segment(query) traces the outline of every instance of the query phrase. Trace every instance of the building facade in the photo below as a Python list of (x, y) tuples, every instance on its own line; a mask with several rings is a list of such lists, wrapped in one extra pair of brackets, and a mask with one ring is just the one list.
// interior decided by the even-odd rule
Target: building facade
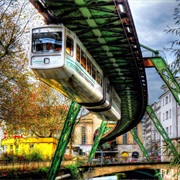
[[(140, 162), (144, 160), (144, 158), (141, 150), (139, 146), (136, 142), (136, 141), (132, 135), (130, 131), (116, 138), (117, 147), (119, 152), (119, 154), (118, 155), (122, 163), (123, 162), (129, 162), (140, 161)], [(143, 144), (143, 121), (141, 121), (134, 129), (137, 135)]]
[[(89, 113), (77, 119), (77, 120), (70, 140), (65, 153), (70, 154), (74, 157), (76, 156), (83, 155), (88, 157), (94, 142), (95, 135), (102, 122), (94, 113)], [(102, 157), (102, 153), (104, 158), (112, 158), (110, 157), (116, 158), (116, 161), (119, 162), (142, 161), (142, 153), (138, 145), (133, 137), (130, 132), (128, 132), (116, 138), (114, 141), (108, 142), (103, 146), (99, 147), (96, 153), (96, 157)], [(23, 153), (29, 153), (31, 150), (36, 149), (40, 150), (44, 156), (51, 158), (55, 151), (57, 146), (58, 140), (57, 138), (40, 138), (31, 136), (23, 137), (19, 137), (5, 138), (2, 141), (4, 152)], [(143, 142), (143, 130), (144, 124), (142, 120), (142, 123), (139, 123), (135, 130), (138, 136)], [(115, 126), (116, 122), (108, 122), (107, 127), (112, 128)]]
[(27, 137), (29, 138), (12, 138), (4, 139), (2, 140), (2, 144), (4, 151), (4, 152), (16, 154), (21, 155), (28, 154), (32, 152), (33, 151), (39, 151), (45, 160), (46, 159), (50, 159), (52, 158), (57, 146), (58, 140), (54, 138), (31, 138)]
[[(159, 102), (154, 102), (151, 106), (162, 125), (164, 130), (167, 134), (171, 141), (177, 149), (179, 152), (178, 146), (179, 148), (180, 142), (180, 108), (178, 104), (170, 91), (166, 85), (164, 85), (161, 87), (164, 91), (159, 98)], [(162, 162), (163, 161), (169, 160), (168, 154), (169, 152), (168, 147), (167, 149), (168, 144), (166, 144), (163, 138), (160, 133), (161, 132), (158, 132), (155, 126), (147, 114), (145, 115), (146, 129), (146, 138), (145, 143), (148, 151), (150, 155), (151, 155), (155, 158), (157, 155), (160, 156)], [(180, 79), (180, 78), (177, 78), (178, 83)]]
[[(152, 161), (160, 161), (161, 155), (161, 149), (160, 151), (161, 143), (161, 138), (159, 133), (154, 124), (146, 112), (145, 115), (145, 135), (145, 146), (148, 153)], [(160, 107), (160, 102), (155, 102), (152, 104), (152, 108), (159, 119), (161, 116)]]
[[(130, 132), (128, 132), (118, 137), (113, 141), (109, 142), (105, 145), (106, 147), (107, 148), (102, 147), (98, 148), (97, 152), (96, 153), (96, 157), (100, 157), (103, 153), (103, 157), (111, 157), (116, 158), (117, 162), (141, 161), (143, 157), (142, 153), (138, 145), (133, 137)], [(88, 155), (90, 152), (94, 142), (94, 139), (95, 133), (100, 126), (102, 122), (97, 116), (91, 113), (88, 113), (88, 114), (80, 119), (76, 124), (75, 129), (73, 135), (74, 138), (73, 143), (73, 148), (77, 150), (78, 153), (79, 149), (83, 154)], [(136, 132), (141, 141), (143, 142), (144, 131), (145, 127), (144, 121), (142, 120), (135, 129)], [(107, 127), (112, 128), (114, 127), (116, 122), (108, 122)]]

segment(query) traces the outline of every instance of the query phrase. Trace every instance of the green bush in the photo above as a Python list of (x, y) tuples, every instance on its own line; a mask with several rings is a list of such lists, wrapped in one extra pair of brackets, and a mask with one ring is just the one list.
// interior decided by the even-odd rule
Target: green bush
[(45, 167), (41, 167), (40, 169), (39, 167), (38, 174), (41, 175), (39, 176), (44, 178), (42, 179), (47, 179), (47, 177), (49, 169)]
[(28, 154), (16, 154), (4, 152), (1, 156), (1, 160), (8, 161), (40, 161), (44, 160), (44, 158), (42, 154), (39, 150), (33, 150)]
[(26, 155), (26, 159), (29, 161), (42, 161), (43, 160), (43, 156), (41, 152), (40, 151), (35, 149), (36, 150), (32, 150), (29, 154)]
[(3, 154), (2, 152), (1, 158), (2, 160), (7, 161), (13, 161), (14, 157), (14, 155), (15, 154), (11, 153), (4, 152)]

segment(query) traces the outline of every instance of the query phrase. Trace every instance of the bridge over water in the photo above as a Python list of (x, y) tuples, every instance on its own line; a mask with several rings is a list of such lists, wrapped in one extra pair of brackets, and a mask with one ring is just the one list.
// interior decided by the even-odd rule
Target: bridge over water
[[(80, 170), (83, 171), (84, 177), (85, 179), (88, 178), (103, 176), (108, 175), (114, 174), (122, 172), (133, 171), (137, 171), (142, 174), (143, 174), (143, 170), (145, 175), (146, 174), (145, 170), (152, 170), (157, 169), (155, 170), (165, 169), (169, 169), (169, 162), (150, 162), (152, 163), (147, 162), (141, 163), (143, 162), (137, 162), (135, 163), (124, 163), (102, 165), (87, 165), (79, 167)], [(153, 177), (155, 173), (154, 171), (150, 171), (152, 172), (148, 174), (151, 175)], [(174, 169), (172, 168), (176, 169), (176, 167), (171, 168)]]

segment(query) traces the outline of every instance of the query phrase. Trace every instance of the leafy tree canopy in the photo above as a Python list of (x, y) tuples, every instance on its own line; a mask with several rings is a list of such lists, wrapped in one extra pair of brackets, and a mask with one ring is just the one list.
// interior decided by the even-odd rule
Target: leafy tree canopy
[(172, 70), (175, 75), (180, 72), (180, 37), (179, 39), (180, 33), (180, 2), (175, 9), (174, 12), (173, 16), (174, 22), (174, 27), (170, 27), (169, 25), (165, 31), (167, 33), (172, 33), (172, 35), (177, 36), (177, 39), (171, 42), (171, 46), (168, 48), (164, 48), (169, 51), (173, 54), (175, 55), (175, 60), (171, 67)]
[(28, 67), (28, 56), (27, 52), (29, 32), (29, 28), (32, 24), (34, 18), (38, 19), (38, 15), (33, 10), (29, 8), (29, 1), (15, 0), (0, 1), (0, 70), (0, 106), (1, 108), (0, 119), (4, 126), (4, 130), (10, 135), (20, 133), (24, 135), (24, 136), (33, 135), (40, 137), (54, 137), (58, 135), (62, 128), (69, 104), (69, 100), (59, 93), (45, 84), (35, 80), (34, 75)]

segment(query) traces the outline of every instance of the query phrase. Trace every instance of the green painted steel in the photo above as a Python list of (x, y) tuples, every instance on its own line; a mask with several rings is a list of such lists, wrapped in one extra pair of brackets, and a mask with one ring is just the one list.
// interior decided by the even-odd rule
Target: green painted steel
[(177, 82), (171, 71), (168, 66), (168, 65), (165, 60), (161, 57), (159, 57), (159, 52), (158, 50), (154, 50), (142, 44), (140, 44), (140, 46), (154, 53), (155, 57), (148, 57), (151, 61), (159, 74), (168, 87), (178, 104), (180, 105), (180, 86)]
[(130, 131), (135, 140), (139, 146), (144, 156), (145, 156), (149, 163), (150, 162), (151, 162), (150, 156), (149, 155), (143, 144), (137, 135), (134, 129), (131, 129)]
[(81, 106), (74, 101), (72, 101), (72, 102), (69, 109), (64, 125), (59, 141), (57, 146), (56, 151), (54, 155), (50, 169), (48, 175), (48, 180), (54, 180), (59, 170), (61, 162), (63, 157), (68, 143), (71, 135), (71, 133), (73, 129), (75, 122)]
[(174, 97), (178, 104), (180, 105), (180, 87), (173, 75), (164, 59), (160, 57), (153, 57), (151, 58), (150, 58), (156, 69), (161, 77), (169, 88), (169, 89)]
[(149, 116), (153, 122), (158, 131), (161, 135), (168, 146), (170, 148), (171, 152), (175, 158), (176, 156), (177, 160), (178, 158), (180, 163), (180, 161), (179, 157), (180, 158), (177, 151), (172, 142), (168, 136), (161, 123), (157, 117), (151, 106), (148, 105), (146, 109), (147, 112)]
[(156, 58), (157, 57), (159, 56), (159, 51), (157, 50), (155, 50), (149, 47), (144, 45), (145, 44), (140, 44), (140, 46), (154, 53)]
[[(152, 162), (150, 157), (148, 153), (143, 144), (136, 133), (134, 129), (131, 129), (130, 131), (132, 135), (136, 141), (140, 148), (143, 154), (146, 158), (148, 162)], [(160, 174), (159, 175), (159, 171), (155, 169), (154, 172), (155, 170), (156, 176), (157, 176), (159, 180), (163, 180)]]
[(100, 143), (101, 144), (105, 142), (113, 140), (118, 136), (128, 131), (137, 125), (143, 117), (147, 103), (147, 82), (143, 59), (131, 12), (129, 5), (127, 0), (120, 0), (116, 1), (112, 0), (58, 0), (29, 0), (42, 15), (47, 24), (62, 24), (74, 32), (78, 37), (97, 63), (98, 63), (102, 70), (105, 77), (107, 76), (113, 86), (121, 99), (121, 120), (117, 122), (117, 127), (109, 134), (103, 137)]
[(88, 158), (88, 163), (91, 163), (93, 158), (94, 158), (94, 156), (98, 147), (100, 141), (103, 135), (106, 131), (106, 130), (110, 130), (106, 128), (107, 122), (108, 121), (102, 121), (102, 124), (101, 122), (100, 128), (99, 128), (97, 133), (98, 133), (95, 138), (94, 143), (91, 149), (91, 151)]

